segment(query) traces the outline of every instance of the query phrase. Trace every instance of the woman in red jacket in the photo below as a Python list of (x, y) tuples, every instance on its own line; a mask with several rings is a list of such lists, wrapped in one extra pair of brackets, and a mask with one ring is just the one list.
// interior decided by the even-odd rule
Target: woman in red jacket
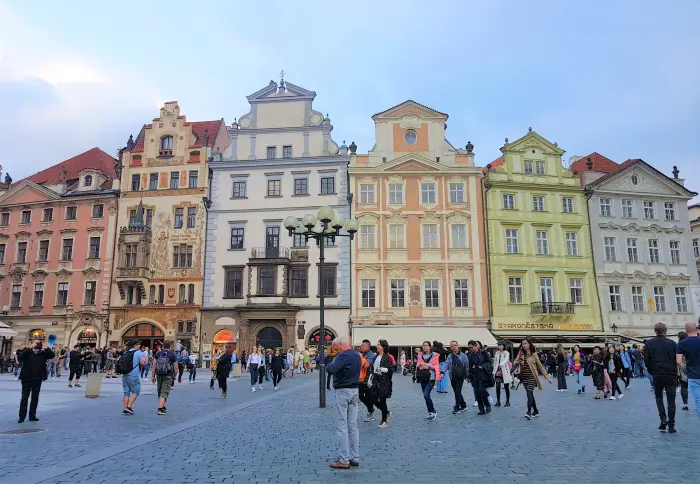
[(432, 351), (430, 342), (426, 340), (423, 344), (423, 351), (418, 353), (416, 369), (416, 380), (420, 382), (424, 398), (426, 403), (428, 414), (425, 418), (428, 420), (434, 420), (437, 414), (432, 401), (431, 394), (436, 382), (442, 379), (439, 366), (439, 354)]

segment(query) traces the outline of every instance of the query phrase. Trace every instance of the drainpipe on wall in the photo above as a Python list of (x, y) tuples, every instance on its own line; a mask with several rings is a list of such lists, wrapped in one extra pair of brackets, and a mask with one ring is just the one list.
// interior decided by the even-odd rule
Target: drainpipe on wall
[[(349, 321), (348, 319), (350, 345), (352, 346), (353, 337), (352, 333), (353, 327), (352, 319), (353, 303), (353, 262), (352, 249), (354, 244), (354, 240), (349, 240), (349, 292), (350, 314)], [(353, 194), (351, 190), (349, 169), (350, 165), (350, 158), (347, 163), (346, 170), (347, 199), (349, 207), (349, 218), (352, 218), (352, 208)]]
[(484, 238), (486, 255), (487, 293), (489, 304), (489, 314), (488, 325), (492, 327), (493, 303), (491, 284), (492, 284), (490, 268), (491, 266), (491, 250), (489, 250), (489, 229), (487, 213), (488, 200), (487, 195), (488, 191), (491, 189), (491, 185), (489, 184), (486, 175), (481, 179), (482, 185), (482, 197), (483, 201), (482, 208), (482, 216), (484, 223)]
[[(106, 333), (105, 346), (109, 346), (109, 337), (112, 332), (110, 328), (111, 304), (111, 297), (112, 283), (115, 279), (115, 270), (118, 263), (116, 259), (119, 236), (118, 232), (119, 230), (118, 222), (120, 193), (120, 182), (119, 184), (119, 188), (112, 190), (116, 193), (115, 200), (115, 211), (113, 224), (114, 226), (114, 232), (112, 252), (112, 264), (110, 270), (110, 281), (108, 289), (108, 294), (106, 315), (107, 325), (103, 324), (101, 329)], [(120, 149), (119, 156), (119, 174), (121, 179), (121, 164), (123, 157), (123, 151)], [(70, 343), (69, 341), (65, 344), (70, 352)]]
[[(211, 199), (211, 185), (213, 176), (213, 172), (212, 168), (208, 166), (208, 176), (207, 195), (203, 199), (203, 203), (205, 211), (204, 239), (203, 240), (204, 248), (203, 252), (202, 271), (203, 278), (202, 283), (200, 310), (200, 317), (198, 333), (199, 346), (198, 350), (199, 354), (199, 359), (201, 367), (204, 368), (203, 351), (203, 342), (202, 334), (204, 306), (205, 280), (207, 279), (204, 277), (206, 270), (207, 243), (208, 223), (208, 213), (212, 202)], [(210, 152), (207, 154), (211, 155), (207, 159), (208, 163), (213, 163), (213, 157)]]
[[(607, 333), (607, 327), (603, 318), (602, 304), (600, 297), (598, 283), (598, 279), (595, 262), (593, 243), (591, 217), (590, 219), (589, 201), (594, 193), (593, 189), (584, 186), (584, 194), (586, 198), (586, 204), (588, 224), (589, 245), (591, 249), (591, 257), (593, 269), (594, 280), (594, 284), (599, 307), (598, 309), (601, 323), (603, 327), (604, 332)], [(607, 334), (604, 339), (607, 341)]]

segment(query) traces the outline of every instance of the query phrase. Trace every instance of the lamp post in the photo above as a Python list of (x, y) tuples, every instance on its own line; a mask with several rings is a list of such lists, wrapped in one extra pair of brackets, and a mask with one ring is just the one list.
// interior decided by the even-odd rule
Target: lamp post
[[(323, 206), (318, 211), (317, 215), (309, 214), (305, 215), (300, 224), (296, 217), (290, 216), (285, 218), (284, 225), (288, 232), (289, 236), (300, 235), (304, 236), (306, 243), (310, 239), (316, 240), (319, 250), (319, 287), (320, 332), (321, 336), (318, 345), (319, 365), (319, 408), (326, 408), (325, 343), (325, 288), (323, 282), (325, 271), (325, 257), (324, 252), (326, 241), (330, 241), (334, 245), (336, 237), (348, 237), (352, 240), (359, 227), (358, 221), (352, 219), (344, 220), (338, 217), (330, 206)], [(341, 233), (343, 227), (347, 233)], [(320, 228), (316, 228), (320, 221)]]

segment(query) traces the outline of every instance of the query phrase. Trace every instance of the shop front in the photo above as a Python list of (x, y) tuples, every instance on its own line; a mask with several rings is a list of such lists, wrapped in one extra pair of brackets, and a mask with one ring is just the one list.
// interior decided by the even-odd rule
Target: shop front
[(594, 323), (547, 321), (543, 322), (528, 322), (518, 323), (494, 322), (493, 331), (499, 340), (504, 340), (510, 346), (517, 349), (524, 338), (528, 337), (538, 349), (552, 349), (561, 344), (565, 349), (577, 344), (582, 348), (591, 348), (595, 346), (604, 344), (610, 334), (600, 330), (599, 326)]
[(153, 324), (144, 322), (133, 325), (122, 334), (122, 345), (125, 345), (129, 341), (135, 339), (140, 340), (142, 347), (153, 349), (156, 342), (162, 342), (165, 336), (162, 330)]
[(222, 329), (217, 332), (214, 336), (213, 341), (213, 345), (211, 351), (215, 354), (225, 353), (226, 345), (231, 345), (232, 351), (236, 351), (237, 347), (237, 343), (236, 334), (232, 330), (228, 329)]
[(82, 348), (96, 348), (97, 346), (99, 336), (93, 328), (87, 328), (79, 332), (77, 339), (77, 344)]

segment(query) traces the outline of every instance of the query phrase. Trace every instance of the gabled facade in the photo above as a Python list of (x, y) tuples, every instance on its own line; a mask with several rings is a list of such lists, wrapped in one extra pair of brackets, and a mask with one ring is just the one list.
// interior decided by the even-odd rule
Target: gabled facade
[(496, 343), (486, 327), (488, 319), (488, 298), (482, 216), (481, 173), (474, 165), (473, 145), (469, 142), (465, 149), (455, 149), (445, 137), (447, 115), (412, 101), (408, 101), (374, 116), (376, 143), (368, 154), (357, 154), (355, 145), (351, 145), (350, 182), (354, 194), (352, 210), (361, 226), (353, 244), (353, 343), (358, 346), (364, 338), (375, 344), (378, 338), (386, 338), (392, 347), (420, 346), (424, 340), (448, 342), (455, 338), (464, 346), (470, 338), (488, 344)]
[(131, 138), (120, 154), (121, 200), (119, 209), (116, 260), (111, 295), (109, 341), (118, 345), (131, 338), (139, 338), (147, 348), (156, 340), (180, 340), (186, 347), (198, 347), (204, 256), (205, 199), (208, 188), (208, 160), (214, 153), (223, 152), (229, 143), (224, 121), (188, 122), (176, 102), (168, 102), (161, 108), (159, 117), (143, 127), (135, 141)]
[(667, 324), (669, 336), (682, 330), (685, 322), (697, 320), (698, 312), (695, 301), (695, 293), (698, 289), (698, 279), (687, 202), (697, 194), (685, 188), (676, 170), (673, 180), (641, 160), (629, 160), (607, 174), (596, 171), (590, 162), (583, 174), (588, 200), (597, 277), (604, 319), (610, 325), (615, 324), (619, 333), (628, 336), (652, 336), (654, 323), (661, 322)]
[(105, 323), (107, 315), (117, 213), (118, 191), (113, 188), (116, 161), (101, 149), (95, 148), (11, 185), (0, 196), (0, 305), (3, 321), (19, 333), (4, 344), (3, 352), (19, 348), (32, 339), (45, 339), (55, 334), (57, 348), (76, 345), (100, 346), (106, 343)]
[(503, 155), (486, 167), (485, 196), (492, 318), (492, 330), (500, 336), (515, 342), (528, 334), (541, 342), (552, 343), (559, 341), (595, 341), (604, 336), (594, 272), (586, 199), (577, 174), (562, 167), (563, 150), (530, 129), (526, 135), (511, 143), (507, 141), (501, 149)]
[[(223, 157), (212, 162), (211, 206), (208, 213), (203, 322), (203, 341), (215, 351), (224, 343), (236, 343), (240, 354), (257, 343), (269, 348), (281, 347), (302, 349), (316, 344), (319, 333), (319, 285), (318, 248), (301, 237), (289, 237), (282, 220), (291, 215), (300, 219), (306, 214), (316, 214), (321, 206), (330, 205), (341, 218), (349, 218), (347, 175), (347, 147), (339, 147), (331, 137), (333, 127), (329, 118), (312, 108), (316, 93), (284, 81), (271, 83), (248, 97), (250, 110), (228, 129), (231, 142)], [(336, 246), (325, 249), (325, 337), (348, 336), (350, 297), (350, 247), (347, 238), (338, 238)]]

